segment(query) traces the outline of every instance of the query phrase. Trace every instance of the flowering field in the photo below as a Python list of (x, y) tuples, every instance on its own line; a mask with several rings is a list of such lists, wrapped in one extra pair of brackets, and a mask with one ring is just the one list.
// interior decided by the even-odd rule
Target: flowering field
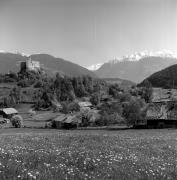
[(135, 130), (113, 131), (107, 131), (103, 130), (97, 131), (66, 131), (39, 129), (10, 129), (0, 129), (0, 180), (7, 179), (39, 179), (43, 180), (64, 179), (101, 179), (119, 179), (124, 180), (131, 179), (177, 179), (177, 130), (157, 130)]

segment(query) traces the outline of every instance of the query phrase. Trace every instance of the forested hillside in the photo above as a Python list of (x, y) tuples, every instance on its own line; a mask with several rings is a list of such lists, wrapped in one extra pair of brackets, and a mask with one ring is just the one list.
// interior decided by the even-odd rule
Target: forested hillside
[(141, 86), (143, 86), (144, 82), (148, 80), (152, 85), (154, 87), (169, 88), (169, 89), (173, 88), (177, 88), (177, 64), (175, 65), (173, 65), (160, 71), (153, 74), (146, 79), (138, 85)]

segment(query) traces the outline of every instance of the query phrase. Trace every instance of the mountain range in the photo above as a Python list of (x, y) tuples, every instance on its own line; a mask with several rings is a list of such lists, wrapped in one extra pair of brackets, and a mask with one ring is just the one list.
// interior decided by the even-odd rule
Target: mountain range
[(155, 53), (149, 52), (143, 52), (137, 53), (117, 59), (112, 60), (107, 62), (102, 65), (98, 69), (94, 71), (97, 76), (101, 78), (117, 78), (126, 79), (134, 82), (139, 83), (152, 74), (165, 68), (172, 65), (177, 64), (177, 54), (173, 53), (169, 51), (160, 51)]
[(39, 61), (42, 67), (48, 74), (53, 75), (57, 72), (71, 76), (78, 76), (85, 75), (89, 75), (93, 77), (96, 77), (96, 75), (91, 71), (83, 67), (68, 61), (60, 58), (57, 58), (53, 56), (46, 54), (34, 54), (29, 56), (29, 57), (24, 54), (18, 53), (12, 53), (0, 51), (0, 73), (2, 74), (10, 72), (8, 71), (18, 72), (20, 69), (20, 64), (22, 61), (26, 61), (30, 56), (33, 61)]
[(95, 77), (111, 79), (112, 82), (115, 79), (123, 79), (131, 81), (136, 83), (140, 83), (154, 73), (177, 63), (177, 55), (169, 51), (160, 51), (155, 53), (149, 52), (144, 51), (144, 52), (137, 53), (127, 56), (109, 61), (103, 64), (100, 64), (92, 67), (91, 69), (97, 69), (94, 71), (88, 70), (88, 69), (76, 64), (66, 60), (52, 56), (48, 54), (40, 54), (26, 55), (22, 53), (12, 53), (8, 52), (0, 51), (0, 73), (4, 74), (10, 71), (17, 72), (20, 70), (20, 64), (22, 61), (26, 61), (30, 56), (33, 61), (39, 61), (42, 67), (48, 74), (53, 75), (57, 72), (71, 76), (75, 76), (88, 75)]

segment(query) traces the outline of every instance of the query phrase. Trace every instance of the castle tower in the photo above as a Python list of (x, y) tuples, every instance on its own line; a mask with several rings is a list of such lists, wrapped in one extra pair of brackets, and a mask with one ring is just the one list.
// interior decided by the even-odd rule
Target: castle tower
[(38, 61), (32, 61), (31, 57), (29, 57), (25, 62), (21, 62), (21, 71), (39, 71), (40, 69), (40, 62)]

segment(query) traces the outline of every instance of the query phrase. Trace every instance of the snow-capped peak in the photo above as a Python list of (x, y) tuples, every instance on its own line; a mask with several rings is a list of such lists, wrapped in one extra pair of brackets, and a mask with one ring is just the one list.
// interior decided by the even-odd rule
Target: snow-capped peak
[(166, 57), (177, 58), (177, 52), (175, 52), (168, 50), (164, 50), (162, 51), (158, 51), (154, 53), (155, 56)]
[[(138, 61), (143, 58), (146, 57), (150, 57), (154, 56), (154, 57), (171, 58), (177, 58), (177, 52), (174, 52), (169, 50), (155, 51), (156, 52), (152, 51), (150, 51), (144, 50), (146, 51), (139, 52), (135, 52), (134, 54), (123, 56), (118, 58), (114, 58), (114, 59), (108, 61), (107, 63), (109, 63), (113, 65), (119, 62), (130, 61)], [(88, 67), (87, 68), (87, 69), (92, 70), (96, 70), (100, 68), (104, 63), (100, 63), (98, 64), (92, 65)]]
[(29, 57), (31, 55), (17, 51), (10, 51), (0, 50), (0, 53), (6, 53), (19, 54), (19, 55)]
[(155, 56), (153, 57), (158, 57), (167, 58), (165, 57), (173, 58), (177, 58), (177, 52), (174, 52), (169, 50), (165, 50), (153, 52), (154, 51), (146, 51), (148, 50), (140, 52), (135, 52), (134, 54), (123, 56), (119, 58), (116, 58), (112, 60), (108, 61), (109, 63), (114, 64), (118, 62), (125, 61), (138, 61), (143, 58), (146, 57)]
[(145, 51), (141, 52), (136, 52), (133, 54), (124, 56), (117, 58), (115, 58), (112, 60), (107, 61), (112, 64), (114, 64), (118, 62), (129, 61), (138, 61), (143, 57), (149, 56), (151, 54), (149, 52)]
[(99, 64), (92, 65), (86, 68), (89, 70), (95, 71), (96, 70), (100, 68), (103, 64), (104, 63), (97, 63)]
[(20, 54), (18, 55), (29, 57), (30, 55), (31, 54), (27, 54), (22, 52), (16, 51), (16, 54)]
[(0, 50), (0, 53), (8, 53), (8, 52), (4, 50)]

